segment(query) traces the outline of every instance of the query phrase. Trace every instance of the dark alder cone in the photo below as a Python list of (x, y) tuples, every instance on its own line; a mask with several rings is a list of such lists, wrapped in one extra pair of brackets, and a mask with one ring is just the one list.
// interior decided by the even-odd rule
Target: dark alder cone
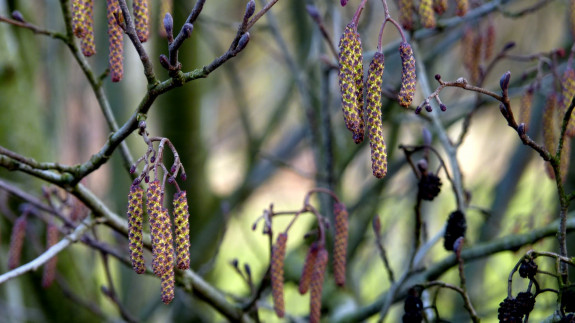
[(190, 263), (190, 251), (189, 228), (189, 216), (188, 205), (186, 195), (186, 191), (182, 191), (175, 193), (173, 202), (175, 233), (176, 257), (177, 268), (184, 270), (189, 269)]
[(399, 11), (400, 13), (399, 20), (403, 28), (407, 30), (412, 30), (413, 28), (413, 0), (399, 0)]
[(286, 251), (287, 235), (286, 233), (282, 233), (277, 236), (276, 244), (272, 247), (271, 264), (271, 275), (272, 297), (275, 311), (277, 316), (281, 318), (285, 316), (284, 291), (284, 264)]
[(516, 299), (511, 299), (507, 298), (502, 302), (500, 303), (498, 311), (498, 318), (500, 322), (515, 323), (521, 323), (522, 321), (523, 315), (518, 311)]
[[(44, 264), (44, 268), (42, 282), (42, 286), (45, 288), (51, 286), (56, 276), (57, 256), (54, 256)], [(51, 222), (47, 227), (46, 240), (46, 249), (48, 249), (55, 245), (58, 241), (58, 236), (59, 234), (58, 227)]]
[(337, 285), (342, 286), (345, 284), (346, 276), (346, 262), (348, 238), (348, 211), (343, 203), (336, 203), (334, 206), (335, 230), (333, 256), (333, 265), (334, 277)]
[(20, 262), (21, 254), (26, 232), (27, 220), (27, 216), (24, 214), (17, 218), (13, 225), (8, 256), (8, 267), (10, 270), (15, 268), (19, 266)]
[(520, 277), (525, 278), (533, 279), (537, 273), (538, 267), (536, 263), (535, 263), (533, 259), (523, 259), (523, 260), (518, 270)]
[(148, 0), (133, 0), (133, 10), (135, 27), (138, 38), (143, 43), (147, 41), (149, 36), (149, 27), (148, 29), (149, 21), (149, 13), (148, 6), (149, 8)]
[(131, 186), (128, 198), (128, 211), (127, 211), (129, 230), (128, 232), (129, 240), (130, 257), (133, 269), (136, 273), (141, 274), (145, 272), (145, 265), (143, 253), (143, 241), (142, 237), (143, 223), (143, 212), (142, 208), (143, 200), (143, 189), (138, 186)]
[(339, 83), (342, 96), (342, 107), (346, 126), (353, 134), (354, 142), (359, 143), (363, 141), (364, 133), (363, 108), (363, 61), (361, 43), (361, 39), (355, 28), (355, 24), (351, 23), (346, 26), (339, 43)]
[(516, 307), (518, 312), (522, 315), (527, 315), (533, 310), (535, 303), (535, 297), (529, 292), (519, 292), (516, 298)]
[(450, 251), (454, 251), (454, 244), (457, 239), (461, 237), (465, 237), (466, 229), (467, 228), (466, 223), (465, 215), (460, 211), (458, 210), (451, 213), (447, 221), (444, 238), (444, 246), (446, 250)]
[(109, 65), (111, 78), (112, 82), (119, 82), (123, 77), (123, 32), (117, 20), (116, 16), (121, 17), (122, 14), (117, 0), (107, 0), (107, 10), (108, 30), (109, 52)]
[(425, 200), (432, 201), (440, 192), (442, 184), (440, 178), (433, 174), (424, 174), (420, 179), (418, 185), (418, 195), (420, 199)]
[(309, 323), (319, 323), (321, 316), (321, 299), (324, 279), (325, 271), (327, 265), (328, 259), (328, 252), (322, 246), (318, 252), (318, 253), (312, 275), (310, 287), (310, 312)]
[(408, 291), (408, 295), (404, 303), (404, 314), (402, 318), (402, 323), (421, 323), (423, 320), (423, 303), (419, 297), (418, 293), (413, 287)]
[(561, 308), (566, 312), (575, 312), (575, 285), (573, 284), (562, 288), (561, 293)]
[(418, 11), (421, 23), (424, 28), (435, 28), (436, 25), (436, 21), (434, 12), (432, 8), (432, 1), (434, 0), (421, 0), (420, 3), (419, 7), (419, 11)]
[(448, 4), (447, 0), (433, 0), (433, 8), (436, 13), (440, 15), (444, 13), (447, 10)]
[(469, 7), (469, 3), (468, 0), (455, 0), (456, 4), (456, 15), (459, 16), (464, 16), (467, 12)]
[(382, 53), (376, 52), (370, 64), (368, 73), (367, 84), (367, 131), (370, 142), (372, 169), (373, 175), (377, 178), (384, 178), (387, 172), (387, 158), (385, 142), (383, 136), (381, 108), (382, 77), (384, 69), (384, 57)]
[(416, 72), (415, 61), (412, 49), (410, 45), (406, 42), (402, 42), (400, 45), (399, 50), (402, 63), (402, 77), (401, 88), (398, 97), (400, 105), (404, 107), (408, 107), (411, 105), (416, 87)]
[(299, 284), (299, 293), (303, 295), (309, 290), (310, 283), (318, 252), (319, 248), (318, 247), (318, 243), (314, 242), (310, 247), (307, 254), (305, 259)]

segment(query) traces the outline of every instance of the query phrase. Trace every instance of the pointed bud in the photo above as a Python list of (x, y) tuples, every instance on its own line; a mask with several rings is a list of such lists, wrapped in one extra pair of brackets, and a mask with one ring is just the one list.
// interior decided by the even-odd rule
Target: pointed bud
[(254, 14), (256, 5), (254, 0), (251, 0), (247, 3), (245, 12), (244, 17), (246, 19), (250, 18), (253, 14)]
[(247, 45), (250, 39), (250, 34), (251, 33), (247, 32), (243, 34), (238, 42), (238, 44), (235, 49), (234, 53), (236, 54), (242, 51)]
[(161, 54), (159, 58), (161, 64), (166, 70), (170, 70), (170, 66), (169, 61), (166, 55), (162, 54)]
[(193, 29), (193, 25), (189, 23), (185, 23), (182, 28), (182, 31), (180, 31), (184, 34), (185, 38), (190, 38), (192, 34)]
[(521, 135), (525, 135), (526, 131), (526, 127), (525, 123), (520, 123), (517, 129), (518, 134)]
[(25, 22), (24, 18), (21, 12), (17, 10), (13, 10), (15, 11), (12, 11), (11, 16), (14, 20), (21, 22)]
[(507, 92), (509, 87), (510, 78), (511, 74), (510, 71), (507, 71), (501, 76), (500, 81), (500, 86), (503, 92)]
[(173, 40), (173, 20), (172, 15), (168, 12), (167, 12), (164, 17), (163, 22), (164, 29), (166, 37), (167, 37), (169, 42), (171, 43)]

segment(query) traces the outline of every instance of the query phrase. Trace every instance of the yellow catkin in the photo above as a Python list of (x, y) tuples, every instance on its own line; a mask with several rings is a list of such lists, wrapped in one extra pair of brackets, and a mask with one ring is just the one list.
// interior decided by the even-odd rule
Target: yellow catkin
[(87, 21), (87, 10), (86, 6), (87, 0), (73, 0), (72, 5), (72, 25), (73, 31), (76, 37), (82, 38), (86, 35), (87, 31), (87, 27), (86, 23)]
[(143, 190), (140, 186), (131, 186), (128, 198), (128, 208), (127, 212), (129, 229), (128, 233), (129, 237), (129, 241), (130, 257), (133, 270), (137, 273), (142, 275), (145, 271), (145, 264), (143, 252), (143, 241), (142, 237), (143, 225), (143, 211), (142, 207), (143, 203)]
[(122, 80), (123, 76), (123, 32), (115, 16), (123, 17), (117, 0), (107, 0), (107, 12), (108, 30), (109, 52), (109, 65), (111, 78), (112, 82), (118, 82)]
[(370, 64), (367, 79), (367, 105), (366, 109), (367, 113), (367, 132), (369, 136), (371, 153), (372, 170), (373, 174), (376, 178), (383, 178), (387, 172), (387, 159), (385, 142), (383, 137), (381, 107), (382, 77), (384, 69), (384, 57), (382, 53), (376, 52)]
[[(556, 150), (557, 139), (559, 135), (558, 125), (557, 110), (557, 96), (555, 93), (551, 93), (548, 97), (544, 108), (543, 115), (543, 136), (544, 146), (551, 154), (555, 154)], [(549, 162), (545, 162), (545, 167), (547, 175), (552, 179), (555, 179), (555, 175), (551, 166)]]
[(519, 120), (520, 122), (525, 124), (525, 131), (527, 131), (529, 127), (529, 124), (531, 116), (531, 111), (533, 99), (533, 92), (534, 94), (533, 88), (529, 87), (522, 96), (520, 101)]
[(149, 11), (148, 9), (149, 5), (148, 0), (133, 0), (133, 6), (134, 22), (137, 35), (139, 39), (142, 43), (147, 41), (149, 36)]
[(25, 239), (27, 222), (27, 216), (24, 214), (17, 218), (13, 225), (10, 243), (8, 255), (8, 267), (10, 270), (15, 268), (19, 266), (22, 252), (23, 244)]
[(80, 43), (81, 49), (84, 56), (88, 57), (93, 56), (96, 52), (96, 48), (94, 36), (94, 30), (93, 25), (94, 21), (93, 16), (93, 0), (86, 0), (85, 3), (86, 10), (85, 33), (84, 37), (81, 38)]
[(456, 4), (456, 15), (459, 16), (464, 16), (467, 12), (469, 8), (469, 4), (468, 0), (455, 0)]
[(412, 30), (413, 28), (413, 11), (414, 7), (413, 0), (399, 0), (398, 4), (399, 12), (399, 19), (400, 23), (404, 29), (408, 30)]
[(169, 304), (174, 299), (175, 293), (175, 282), (174, 271), (173, 267), (165, 272), (161, 277), (161, 296), (163, 304)]
[(418, 12), (420, 17), (421, 25), (425, 28), (435, 28), (436, 24), (436, 20), (434, 12), (432, 6), (432, 0), (421, 0), (420, 3)]
[(322, 246), (318, 252), (318, 253), (314, 268), (312, 275), (310, 289), (310, 308), (309, 323), (319, 323), (321, 318), (321, 299), (324, 279), (325, 271), (328, 260), (328, 252)]
[(572, 138), (568, 136), (564, 136), (563, 148), (561, 157), (560, 162), (560, 175), (563, 182), (567, 181), (566, 180), (570, 162), (571, 144), (571, 140)]
[(337, 285), (341, 286), (345, 285), (346, 277), (346, 263), (348, 239), (348, 211), (343, 203), (336, 203), (334, 206), (335, 232), (334, 238), (333, 259), (333, 265), (334, 277)]
[[(56, 276), (57, 256), (55, 255), (49, 260), (44, 264), (44, 268), (42, 282), (42, 286), (45, 288), (49, 287), (53, 282)], [(58, 242), (58, 237), (59, 235), (58, 228), (55, 224), (51, 223), (47, 225), (46, 241), (47, 241), (46, 245), (46, 249), (48, 249), (54, 245)]]
[(400, 91), (398, 97), (399, 102), (401, 106), (405, 107), (409, 107), (412, 102), (416, 87), (416, 72), (415, 61), (412, 49), (408, 42), (402, 42), (400, 45), (399, 50), (402, 63), (402, 78)]
[(190, 265), (190, 251), (189, 228), (189, 216), (188, 205), (186, 195), (186, 191), (180, 191), (175, 194), (173, 199), (174, 211), (175, 238), (176, 252), (176, 262), (178, 268), (184, 270), (189, 269)]
[(354, 142), (359, 143), (363, 141), (364, 133), (363, 108), (363, 60), (360, 36), (355, 29), (354, 25), (351, 23), (346, 26), (339, 43), (339, 83), (342, 96), (342, 107), (346, 126), (353, 134)]
[(448, 8), (448, 4), (447, 0), (433, 0), (433, 8), (436, 13), (440, 15), (444, 13), (447, 9)]
[(281, 318), (285, 316), (284, 291), (284, 264), (286, 251), (287, 235), (286, 233), (282, 233), (277, 236), (276, 244), (272, 247), (271, 262), (271, 275), (272, 297), (275, 311), (277, 316)]
[(167, 12), (171, 14), (173, 10), (173, 0), (160, 0), (159, 31), (160, 36), (164, 38), (166, 38), (167, 37), (166, 30), (165, 31), (163, 20)]
[(156, 276), (161, 277), (165, 272), (165, 264), (167, 260), (165, 259), (166, 251), (165, 249), (166, 245), (166, 239), (164, 235), (163, 227), (165, 219), (163, 215), (161, 186), (158, 180), (155, 180), (149, 183), (146, 195), (147, 203), (147, 210), (149, 219), (151, 240), (152, 240), (152, 253), (153, 257), (152, 266), (153, 271)]
[[(565, 70), (561, 80), (562, 90), (562, 101), (560, 111), (562, 117), (566, 112), (571, 103), (572, 100), (575, 95), (575, 70), (569, 67)], [(569, 137), (575, 137), (575, 108), (571, 115), (569, 122), (567, 126), (566, 133)]]
[(306, 256), (303, 267), (298, 289), (300, 294), (305, 294), (309, 289), (310, 284), (313, 271), (319, 248), (318, 247), (318, 243), (314, 242), (310, 247)]
[(485, 39), (484, 43), (484, 60), (488, 60), (493, 56), (495, 45), (496, 35), (496, 31), (495, 26), (492, 20), (490, 18), (484, 38)]

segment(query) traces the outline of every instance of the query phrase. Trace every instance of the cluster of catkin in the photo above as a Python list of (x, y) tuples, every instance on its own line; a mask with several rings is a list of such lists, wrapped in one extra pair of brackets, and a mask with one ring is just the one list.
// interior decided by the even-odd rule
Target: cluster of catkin
[[(119, 5), (118, 0), (106, 0), (108, 32), (107, 34), (109, 43), (109, 61), (110, 75), (113, 82), (119, 82), (123, 77), (123, 35), (125, 27), (124, 17)], [(94, 30), (93, 0), (72, 0), (72, 26), (74, 34), (80, 41), (80, 45), (83, 55), (90, 57), (96, 53)], [(146, 42), (149, 37), (149, 0), (133, 0), (133, 17), (135, 29), (140, 42)], [(172, 0), (161, 0), (161, 10), (163, 14), (172, 8)]]
[[(185, 191), (176, 192), (173, 199), (174, 227), (173, 233), (171, 220), (168, 209), (163, 206), (164, 195), (161, 185), (157, 179), (148, 184), (145, 198), (150, 227), (150, 232), (153, 258), (152, 263), (153, 274), (161, 278), (162, 301), (168, 305), (174, 298), (174, 265), (183, 270), (188, 269), (190, 265), (189, 218), (188, 206)], [(128, 200), (128, 212), (130, 257), (134, 271), (140, 275), (146, 271), (143, 253), (143, 219), (144, 191), (139, 185), (131, 185)]]
[[(407, 30), (414, 30), (414, 13), (417, 12), (421, 26), (425, 28), (436, 28), (436, 18), (435, 14), (441, 15), (448, 10), (448, 0), (399, 0), (398, 4), (400, 15), (399, 20), (403, 28)], [(458, 16), (464, 16), (467, 12), (469, 8), (469, 0), (455, 0), (455, 14)]]
[[(319, 240), (312, 243), (309, 248), (305, 259), (299, 284), (299, 291), (302, 295), (310, 291), (310, 309), (309, 322), (315, 323), (320, 322), (321, 314), (321, 301), (324, 278), (329, 256), (323, 240)], [(333, 272), (335, 281), (338, 286), (344, 286), (346, 278), (346, 264), (348, 233), (348, 213), (344, 204), (339, 202), (334, 205), (334, 216), (335, 224), (334, 243), (332, 255), (333, 259)], [(270, 271), (271, 275), (272, 296), (275, 312), (278, 317), (284, 317), (285, 313), (284, 292), (284, 265), (286, 252), (287, 236), (287, 232), (281, 232), (276, 239), (276, 243), (272, 246)]]
[[(26, 229), (28, 225), (28, 220), (29, 210), (27, 210), (15, 220), (12, 230), (8, 257), (8, 269), (11, 270), (16, 268), (20, 265), (22, 252), (26, 235)], [(49, 287), (53, 282), (56, 276), (57, 255), (51, 258), (44, 264), (44, 268), (42, 280), (42, 286), (45, 288)], [(47, 250), (58, 242), (59, 236), (58, 228), (54, 223), (50, 222), (46, 226), (46, 250)]]
[[(361, 40), (356, 25), (352, 22), (346, 26), (339, 43), (339, 82), (342, 95), (342, 107), (346, 126), (353, 134), (354, 143), (361, 143), (364, 138), (364, 123), (367, 122), (367, 131), (370, 142), (372, 166), (373, 175), (377, 178), (383, 178), (387, 172), (387, 162), (386, 145), (383, 137), (381, 107), (382, 76), (384, 69), (384, 57), (382, 52), (376, 52), (370, 64), (367, 77), (367, 93), (364, 107), (364, 98), (363, 62)], [(401, 106), (409, 107), (412, 102), (416, 86), (415, 60), (411, 46), (405, 41), (400, 44), (399, 51), (402, 63), (402, 80), (398, 100)], [(364, 108), (368, 113), (364, 119)]]
[(482, 77), (482, 62), (486, 62), (493, 57), (496, 37), (494, 22), (490, 18), (485, 29), (469, 26), (466, 27), (464, 34), (461, 40), (461, 53), (463, 64), (469, 75), (469, 79), (472, 84), (477, 84)]
[[(543, 136), (544, 146), (551, 154), (555, 154), (561, 131), (563, 119), (572, 100), (575, 95), (575, 71), (571, 66), (571, 59), (567, 68), (564, 72), (561, 78), (561, 88), (560, 92), (553, 92), (548, 95), (546, 101), (543, 114)], [(575, 114), (572, 112), (563, 140), (563, 150), (561, 155), (560, 168), (560, 176), (563, 181), (566, 179), (569, 163), (571, 140), (575, 135)], [(533, 89), (529, 88), (522, 97), (521, 102), (520, 120), (528, 129), (530, 114), (533, 98)], [(552, 179), (555, 179), (555, 175), (550, 164), (546, 162), (545, 165), (547, 175)]]

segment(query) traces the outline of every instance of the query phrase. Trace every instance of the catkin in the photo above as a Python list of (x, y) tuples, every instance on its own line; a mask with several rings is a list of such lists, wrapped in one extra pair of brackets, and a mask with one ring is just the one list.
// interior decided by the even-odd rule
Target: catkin
[[(51, 258), (45, 263), (44, 268), (42, 282), (42, 286), (45, 288), (49, 287), (53, 283), (56, 273), (57, 257), (56, 255)], [(54, 245), (58, 242), (58, 237), (59, 233), (58, 231), (58, 227), (52, 223), (47, 225), (46, 241), (47, 241), (46, 245), (46, 249), (48, 249)]]
[(383, 178), (387, 172), (387, 163), (386, 146), (383, 137), (382, 126), (381, 103), (382, 77), (384, 69), (384, 56), (381, 52), (376, 52), (369, 66), (367, 81), (367, 132), (369, 136), (371, 153), (372, 170), (373, 174), (376, 178)]
[[(564, 72), (562, 79), (562, 103), (560, 108), (561, 118), (566, 112), (570, 105), (575, 94), (575, 70), (569, 67)], [(575, 137), (575, 108), (572, 113), (567, 126), (566, 133), (569, 137)]]
[(189, 269), (190, 265), (190, 251), (189, 228), (189, 216), (188, 205), (186, 195), (186, 191), (182, 191), (175, 193), (173, 201), (174, 209), (175, 240), (176, 250), (176, 262), (178, 268), (184, 270)]
[(399, 19), (400, 23), (404, 29), (408, 30), (412, 30), (413, 28), (413, 0), (399, 0), (398, 6), (400, 15), (399, 14)]
[(464, 16), (467, 12), (469, 7), (469, 3), (468, 0), (455, 0), (456, 4), (456, 15), (462, 17), (460, 16)]
[(534, 94), (533, 88), (528, 88), (522, 96), (520, 101), (520, 105), (519, 118), (520, 122), (525, 124), (525, 131), (527, 131), (529, 127), (529, 124), (531, 116), (531, 111), (533, 100), (533, 92)]
[(335, 230), (333, 254), (333, 265), (334, 277), (337, 285), (341, 286), (345, 285), (346, 277), (346, 262), (348, 238), (348, 211), (343, 203), (336, 203), (334, 206)]
[(147, 210), (149, 218), (151, 241), (152, 239), (152, 253), (153, 257), (152, 266), (153, 271), (156, 276), (161, 277), (164, 273), (165, 266), (163, 266), (166, 260), (164, 257), (166, 253), (165, 246), (166, 245), (163, 228), (162, 203), (161, 187), (158, 180), (155, 180), (149, 183), (147, 191)]
[(436, 13), (440, 15), (444, 13), (447, 10), (448, 4), (447, 0), (433, 0), (433, 8)]
[(573, 38), (574, 36), (575, 38), (575, 0), (569, 0), (569, 14), (570, 30)]
[[(557, 120), (557, 96), (555, 93), (551, 93), (548, 97), (544, 108), (543, 115), (543, 136), (544, 146), (551, 154), (555, 154), (556, 148), (556, 144), (559, 134)], [(555, 179), (555, 175), (551, 166), (549, 162), (545, 162), (545, 169), (547, 174), (551, 179)]]
[(421, 0), (420, 2), (419, 9), (418, 11), (422, 26), (425, 28), (435, 28), (436, 24), (436, 21), (434, 12), (432, 8), (432, 0)]
[(80, 44), (81, 50), (84, 56), (88, 57), (93, 56), (96, 52), (96, 48), (95, 44), (93, 22), (94, 24), (93, 13), (93, 0), (86, 0), (85, 3), (85, 10), (84, 33), (80, 40)]
[(339, 43), (339, 83), (342, 95), (342, 107), (346, 126), (353, 134), (354, 142), (359, 143), (363, 141), (364, 133), (363, 108), (363, 60), (360, 35), (355, 30), (355, 26), (351, 23), (346, 26)]
[(484, 49), (484, 60), (489, 60), (493, 55), (495, 46), (496, 30), (493, 21), (489, 20), (489, 23), (484, 37), (485, 39), (484, 44), (485, 42)]
[(87, 31), (87, 4), (88, 0), (74, 0), (72, 3), (72, 28), (74, 33), (77, 38), (82, 38), (86, 35)]
[(115, 16), (123, 17), (117, 0), (107, 0), (107, 13), (108, 29), (109, 51), (109, 65), (111, 78), (112, 82), (119, 82), (123, 77), (123, 32)]
[(148, 0), (133, 0), (133, 10), (135, 27), (138, 38), (143, 43), (147, 41), (149, 36), (149, 13), (148, 6), (149, 8)]
[(26, 233), (27, 219), (27, 215), (23, 214), (15, 220), (12, 230), (9, 250), (8, 257), (8, 267), (10, 270), (15, 268), (19, 266), (20, 262), (23, 245)]
[(561, 179), (564, 183), (566, 180), (567, 175), (569, 168), (570, 161), (571, 145), (571, 140), (572, 138), (566, 135), (564, 137), (562, 155), (561, 154), (560, 165), (560, 173)]
[(277, 236), (276, 244), (272, 247), (271, 262), (271, 277), (272, 295), (274, 307), (277, 316), (281, 318), (285, 316), (284, 291), (284, 264), (286, 251), (287, 235), (286, 233), (282, 233)]
[(129, 241), (130, 257), (133, 269), (136, 273), (141, 274), (145, 272), (145, 263), (143, 253), (143, 241), (142, 237), (143, 223), (143, 211), (142, 207), (143, 203), (143, 189), (138, 186), (134, 185), (131, 186), (128, 198), (128, 211), (127, 211), (129, 230)]
[(175, 286), (174, 269), (170, 267), (161, 277), (161, 291), (162, 301), (164, 304), (168, 304), (174, 299), (175, 291)]
[(328, 260), (328, 252), (322, 246), (318, 252), (318, 253), (314, 268), (312, 275), (310, 289), (310, 308), (309, 323), (319, 323), (321, 316), (321, 299), (324, 279), (325, 271)]
[(309, 290), (311, 279), (319, 248), (318, 247), (318, 243), (314, 242), (309, 248), (305, 259), (299, 284), (299, 293), (303, 295)]
[(409, 107), (412, 102), (416, 86), (416, 74), (415, 61), (412, 49), (408, 42), (402, 42), (400, 45), (399, 50), (402, 63), (402, 77), (401, 88), (398, 97), (400, 105), (404, 107)]

